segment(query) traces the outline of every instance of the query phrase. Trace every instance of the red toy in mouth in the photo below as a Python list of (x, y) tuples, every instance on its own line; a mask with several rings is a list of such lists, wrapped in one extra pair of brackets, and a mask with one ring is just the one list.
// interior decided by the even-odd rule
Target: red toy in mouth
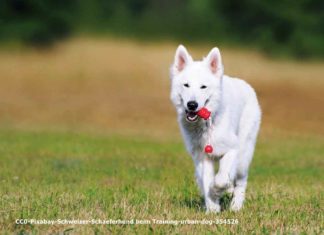
[(211, 112), (206, 108), (205, 107), (201, 108), (198, 112), (187, 111), (186, 109), (186, 117), (187, 121), (191, 122), (195, 122), (198, 118), (199, 117), (205, 119), (203, 120), (208, 120), (211, 114)]
[(205, 120), (206, 120), (210, 117), (211, 113), (207, 108), (204, 107), (202, 108), (198, 111), (197, 115)]

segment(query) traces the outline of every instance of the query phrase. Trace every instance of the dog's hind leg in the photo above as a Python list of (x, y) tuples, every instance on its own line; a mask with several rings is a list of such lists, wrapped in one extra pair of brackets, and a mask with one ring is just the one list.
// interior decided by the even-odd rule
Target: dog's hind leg
[(245, 177), (239, 178), (235, 180), (235, 184), (232, 201), (231, 200), (230, 210), (235, 211), (237, 211), (241, 209), (243, 205), (245, 198), (245, 194), (247, 183), (247, 174)]
[(248, 174), (249, 162), (244, 161), (242, 158), (248, 158), (245, 160), (251, 159), (253, 154), (254, 147), (254, 143), (249, 145), (251, 146), (244, 146), (246, 147), (240, 157), (236, 170), (236, 174), (234, 182), (234, 188), (233, 197), (230, 208), (233, 211), (237, 211), (241, 209), (243, 205), (245, 198), (245, 192), (247, 184)]
[(261, 115), (260, 111), (258, 107), (254, 107), (254, 109), (252, 105), (244, 111), (241, 121), (239, 137), (240, 144), (238, 157), (238, 161), (235, 178), (234, 185), (234, 190), (233, 197), (230, 208), (233, 211), (237, 211), (241, 209), (243, 205), (245, 198), (245, 193), (247, 185), (248, 173), (249, 167), (253, 157), (257, 135), (259, 130), (260, 120)]
[(230, 208), (233, 211), (237, 211), (241, 209), (243, 205), (245, 198), (245, 193), (247, 185), (248, 174), (249, 166), (253, 156), (254, 152), (255, 142), (254, 140), (250, 140), (249, 142), (245, 144), (242, 148), (240, 152), (239, 159), (236, 171), (236, 174), (234, 182), (234, 188), (233, 197)]

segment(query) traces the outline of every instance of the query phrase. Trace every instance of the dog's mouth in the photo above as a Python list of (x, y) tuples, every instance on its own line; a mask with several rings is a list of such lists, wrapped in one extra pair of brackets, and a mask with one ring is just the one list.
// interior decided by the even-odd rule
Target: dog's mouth
[(197, 121), (198, 117), (197, 112), (187, 111), (186, 109), (186, 120), (189, 122), (193, 122)]

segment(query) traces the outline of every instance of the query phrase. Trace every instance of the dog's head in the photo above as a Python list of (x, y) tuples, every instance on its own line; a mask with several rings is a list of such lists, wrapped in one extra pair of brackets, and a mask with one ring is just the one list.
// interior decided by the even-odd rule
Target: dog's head
[(214, 113), (218, 108), (221, 95), (221, 85), (223, 74), (223, 67), (220, 52), (216, 47), (211, 50), (207, 56), (201, 61), (194, 61), (184, 46), (180, 45), (177, 49), (175, 55), (174, 62), (171, 68), (171, 99), (177, 110), (178, 114), (185, 116), (188, 122), (195, 122), (198, 118), (197, 113), (202, 107), (206, 107), (210, 111)]

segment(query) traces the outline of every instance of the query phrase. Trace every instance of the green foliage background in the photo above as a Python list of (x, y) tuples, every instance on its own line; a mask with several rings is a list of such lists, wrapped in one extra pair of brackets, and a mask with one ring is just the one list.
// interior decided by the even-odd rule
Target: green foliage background
[(30, 45), (49, 45), (58, 40), (66, 37), (74, 33), (106, 34), (107, 33), (121, 36), (136, 37), (147, 39), (165, 39), (180, 40), (185, 42), (200, 41), (206, 41), (217, 44), (222, 43), (258, 47), (269, 54), (290, 55), (299, 58), (324, 57), (324, 2), (319, 0), (297, 0), (293, 1), (283, 0), (229, 0), (223, 1), (217, 0), (112, 0), (2, 0), (0, 4), (0, 41), (18, 40)]

